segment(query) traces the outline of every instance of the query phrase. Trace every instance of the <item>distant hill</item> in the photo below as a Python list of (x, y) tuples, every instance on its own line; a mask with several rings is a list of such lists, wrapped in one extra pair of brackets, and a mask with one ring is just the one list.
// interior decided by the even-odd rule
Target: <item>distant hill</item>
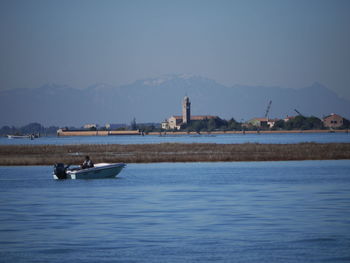
[(135, 116), (137, 122), (160, 122), (174, 114), (180, 115), (182, 99), (186, 95), (190, 97), (192, 114), (197, 115), (217, 115), (224, 119), (234, 118), (239, 121), (246, 120), (255, 117), (263, 117), (270, 99), (272, 103), (269, 117), (284, 117), (288, 115), (295, 115), (294, 108), (306, 116), (311, 115), (319, 117), (335, 112), (350, 119), (350, 102), (341, 98), (335, 93), (319, 83), (300, 89), (288, 89), (276, 87), (265, 87), (239, 86), (227, 87), (209, 79), (197, 76), (183, 75), (169, 75), (159, 78), (140, 80), (130, 84), (116, 87), (110, 85), (100, 84), (93, 85), (85, 89), (75, 89), (68, 86), (49, 84), (36, 89), (19, 89), (0, 91), (0, 108), (1, 114), (0, 125), (22, 125), (32, 122), (38, 122), (46, 126), (50, 125), (69, 126), (80, 126), (86, 123), (97, 123), (101, 125), (108, 123), (130, 123)]

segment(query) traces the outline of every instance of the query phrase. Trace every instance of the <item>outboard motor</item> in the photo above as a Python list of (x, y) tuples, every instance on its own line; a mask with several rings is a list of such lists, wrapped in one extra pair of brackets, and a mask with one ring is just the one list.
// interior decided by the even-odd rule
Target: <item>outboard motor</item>
[(66, 166), (62, 163), (58, 163), (54, 165), (54, 173), (57, 177), (59, 179), (67, 179), (66, 169), (69, 167), (64, 167)]

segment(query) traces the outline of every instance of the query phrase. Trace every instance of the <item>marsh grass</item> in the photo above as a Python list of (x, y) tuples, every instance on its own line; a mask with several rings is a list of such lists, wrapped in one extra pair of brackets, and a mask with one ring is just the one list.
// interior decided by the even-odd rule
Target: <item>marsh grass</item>
[(207, 162), (230, 161), (271, 161), (294, 160), (316, 160), (339, 159), (350, 159), (350, 143), (328, 143), (324, 144), (318, 143), (278, 144), (258, 144), (254, 143), (238, 144), (200, 144), (162, 143), (162, 144), (102, 145), (0, 145), (0, 165), (51, 165), (58, 162), (62, 162), (68, 164), (81, 164), (85, 155), (89, 155), (95, 163), (102, 162), (146, 163), (159, 162)]

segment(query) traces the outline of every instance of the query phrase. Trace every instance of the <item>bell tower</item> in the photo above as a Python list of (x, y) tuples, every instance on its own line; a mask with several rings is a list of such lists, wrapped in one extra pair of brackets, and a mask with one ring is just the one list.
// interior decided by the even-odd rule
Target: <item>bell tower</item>
[(191, 119), (190, 107), (191, 103), (188, 96), (185, 96), (183, 100), (182, 107), (182, 115), (183, 123), (185, 124), (189, 124)]

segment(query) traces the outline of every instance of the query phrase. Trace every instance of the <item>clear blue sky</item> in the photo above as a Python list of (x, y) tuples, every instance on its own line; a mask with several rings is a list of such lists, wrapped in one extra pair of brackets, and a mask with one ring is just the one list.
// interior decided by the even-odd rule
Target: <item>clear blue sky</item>
[(276, 86), (291, 88), (302, 88), (317, 81), (350, 100), (350, 0), (294, 0), (288, 1), (278, 0), (207, 1), (203, 0), (143, 1), (114, 1), (34, 0), (30, 1), (0, 0), (0, 89), (25, 88), (35, 88), (47, 83), (65, 84), (78, 88), (83, 88), (95, 83), (108, 83), (114, 85), (126, 84), (139, 79), (175, 73), (186, 73), (204, 76), (230, 86), (236, 84)]

